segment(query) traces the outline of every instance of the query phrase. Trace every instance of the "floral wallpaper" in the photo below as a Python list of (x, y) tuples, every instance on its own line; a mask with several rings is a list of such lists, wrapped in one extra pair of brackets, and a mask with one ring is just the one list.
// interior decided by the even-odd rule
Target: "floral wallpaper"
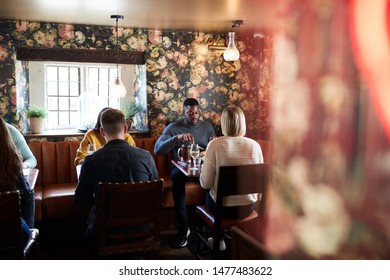
[[(221, 51), (208, 50), (208, 45), (225, 43), (225, 34), (209, 34), (189, 32), (166, 32), (153, 30), (118, 28), (119, 48), (124, 51), (129, 50), (146, 51), (146, 67), (141, 67), (135, 82), (136, 97), (142, 99), (141, 92), (146, 86), (148, 111), (147, 115), (141, 116), (137, 123), (143, 127), (147, 125), (153, 137), (158, 137), (167, 124), (181, 117), (183, 100), (188, 97), (197, 98), (200, 102), (204, 120), (209, 122), (215, 127), (216, 133), (220, 134), (220, 118), (223, 108), (230, 104), (236, 104), (244, 110), (247, 118), (248, 136), (257, 139), (269, 139), (269, 101), (271, 97), (272, 81), (272, 52), (261, 52), (263, 45), (272, 46), (271, 36), (266, 35), (259, 46), (259, 39), (250, 34), (238, 34), (238, 47), (242, 56), (239, 61), (232, 63), (223, 60)], [(115, 49), (116, 31), (111, 27), (73, 25), (57, 23), (1, 21), (0, 26), (0, 113), (9, 121), (23, 129), (25, 116), (24, 112), (28, 102), (30, 92), (27, 72), (21, 74), (18, 68), (14, 50), (14, 46), (24, 46), (48, 48), (78, 48)], [(17, 83), (14, 77), (22, 75), (25, 83)]]

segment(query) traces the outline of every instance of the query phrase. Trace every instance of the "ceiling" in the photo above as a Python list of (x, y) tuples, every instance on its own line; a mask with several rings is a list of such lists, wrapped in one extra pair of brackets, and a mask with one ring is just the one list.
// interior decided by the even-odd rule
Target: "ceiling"
[(115, 19), (111, 19), (110, 15), (124, 15), (124, 19), (119, 21), (119, 26), (124, 27), (140, 28), (164, 30), (177, 30), (203, 32), (226, 32), (232, 29), (232, 20), (245, 20), (245, 24), (241, 28), (257, 31), (262, 31), (271, 23), (276, 13), (274, 6), (277, 1), (269, 0), (0, 0), (0, 19), (50, 22), (108, 26), (115, 25)]

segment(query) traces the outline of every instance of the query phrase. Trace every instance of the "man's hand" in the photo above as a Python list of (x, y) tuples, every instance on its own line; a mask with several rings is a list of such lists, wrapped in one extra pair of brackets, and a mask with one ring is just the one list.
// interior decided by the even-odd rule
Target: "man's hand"
[(194, 142), (194, 138), (191, 134), (187, 133), (182, 134), (176, 135), (176, 141), (181, 142), (195, 143)]

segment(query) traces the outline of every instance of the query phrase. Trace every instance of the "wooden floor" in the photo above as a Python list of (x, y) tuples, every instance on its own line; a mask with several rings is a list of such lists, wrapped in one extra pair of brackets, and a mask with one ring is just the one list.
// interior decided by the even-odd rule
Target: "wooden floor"
[[(34, 259), (51, 260), (85, 260), (94, 259), (91, 253), (87, 242), (84, 237), (86, 222), (85, 220), (73, 221), (64, 220), (62, 221), (51, 221), (36, 225), (40, 231), (39, 243)], [(169, 260), (179, 260), (212, 259), (210, 251), (203, 246), (197, 246), (199, 243), (194, 229), (191, 229), (191, 234), (189, 238), (187, 247), (178, 249), (172, 247), (176, 236), (176, 230), (171, 227), (164, 229), (161, 233), (161, 248), (158, 255), (158, 259)], [(157, 257), (139, 253), (137, 254), (131, 254), (123, 256), (115, 256), (111, 259), (154, 259)], [(230, 259), (231, 256), (229, 248), (221, 257), (224, 259)], [(195, 228), (195, 225), (190, 224), (191, 228)]]
[[(39, 244), (34, 257), (35, 259), (50, 260), (85, 260), (92, 259), (87, 242), (83, 237), (85, 221), (68, 223), (63, 221), (50, 222), (52, 223), (43, 224), (39, 226), (40, 234)], [(159, 259), (173, 260), (177, 259), (184, 260), (192, 260), (196, 259), (195, 255), (186, 247), (178, 249), (172, 247), (176, 234), (176, 230), (166, 230), (161, 232), (161, 248), (159, 254)], [(139, 252), (138, 254), (131, 254), (124, 256), (114, 256), (113, 259), (150, 259), (154, 257)]]

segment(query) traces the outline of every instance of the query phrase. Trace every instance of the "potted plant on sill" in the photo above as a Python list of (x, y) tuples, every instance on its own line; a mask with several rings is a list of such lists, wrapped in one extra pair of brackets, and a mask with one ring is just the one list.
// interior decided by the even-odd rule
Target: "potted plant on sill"
[(42, 132), (43, 128), (44, 119), (47, 115), (47, 113), (45, 109), (40, 107), (35, 106), (31, 106), (27, 111), (27, 116), (29, 119), (29, 121), (31, 132), (35, 134), (40, 133)]
[(134, 118), (136, 115), (144, 110), (142, 105), (133, 101), (128, 101), (121, 104), (121, 109), (125, 116), (125, 119), (128, 126), (128, 131), (130, 131), (130, 129), (132, 126), (134, 119)]

